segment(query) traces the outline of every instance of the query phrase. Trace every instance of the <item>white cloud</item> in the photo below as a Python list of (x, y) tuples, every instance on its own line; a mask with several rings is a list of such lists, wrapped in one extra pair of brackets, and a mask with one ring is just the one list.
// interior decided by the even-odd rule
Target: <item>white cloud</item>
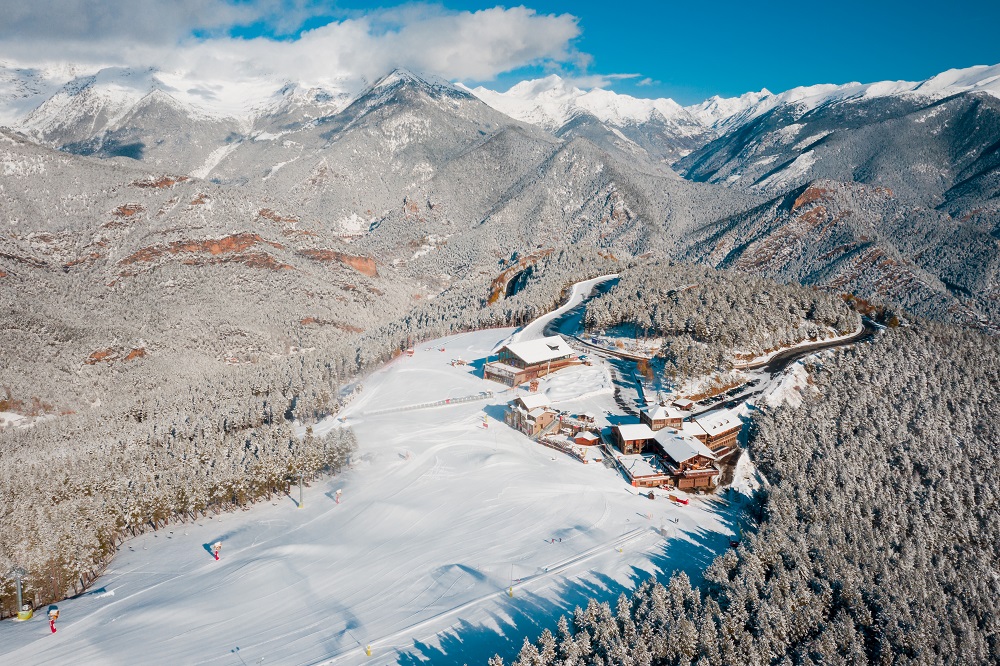
[(0, 24), (0, 42), (45, 42), (58, 49), (60, 44), (70, 40), (91, 43), (108, 42), (120, 45), (134, 42), (171, 43), (190, 33), (192, 29), (213, 30), (239, 23), (252, 22), (261, 16), (263, 8), (259, 3), (234, 4), (218, 0), (102, 0), (0, 0), (0, 14), (5, 18)]
[(637, 73), (613, 73), (611, 74), (597, 74), (577, 76), (569, 75), (561, 77), (570, 84), (581, 89), (606, 88), (611, 86), (617, 81), (633, 79), (643, 76)]
[[(115, 0), (100, 3), (89, 0), (0, 0), (0, 10), (6, 17), (0, 24), (0, 59), (29, 67), (67, 62), (93, 67), (114, 65), (157, 69), (167, 74), (160, 79), (179, 89), (186, 87), (210, 93), (212, 87), (263, 79), (304, 81), (309, 84), (355, 88), (397, 66), (450, 79), (489, 81), (502, 73), (526, 66), (581, 62), (586, 59), (571, 44), (580, 32), (576, 17), (568, 14), (546, 16), (524, 6), (455, 12), (436, 5), (412, 4), (338, 20), (290, 39), (242, 39), (225, 36), (226, 28), (265, 19), (271, 25), (284, 20), (284, 29), (293, 31), (308, 15), (310, 0), (231, 3), (218, 0)], [(195, 32), (215, 35), (200, 39), (190, 36)]]

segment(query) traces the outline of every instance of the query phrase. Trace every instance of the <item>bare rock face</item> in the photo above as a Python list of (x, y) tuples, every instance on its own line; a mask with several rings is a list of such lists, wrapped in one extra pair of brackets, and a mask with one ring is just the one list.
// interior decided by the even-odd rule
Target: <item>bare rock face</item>
[(315, 261), (326, 262), (336, 261), (350, 267), (360, 273), (369, 277), (377, 277), (378, 274), (375, 262), (371, 257), (355, 256), (331, 250), (323, 249), (305, 249), (300, 251), (300, 254)]

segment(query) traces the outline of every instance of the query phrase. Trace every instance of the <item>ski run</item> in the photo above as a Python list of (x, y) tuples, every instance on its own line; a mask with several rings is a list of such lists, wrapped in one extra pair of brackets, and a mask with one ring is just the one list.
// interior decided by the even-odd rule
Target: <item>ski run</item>
[[(416, 346), (413, 356), (404, 354), (370, 376), (354, 401), (342, 413), (316, 426), (317, 432), (349, 424), (358, 436), (359, 448), (348, 471), (306, 487), (300, 508), (297, 493), (238, 512), (171, 526), (124, 543), (105, 574), (82, 596), (62, 602), (59, 631), (53, 635), (44, 621), (0, 622), (0, 663), (170, 664), (352, 664), (483, 663), (494, 653), (513, 654), (521, 643), (592, 597), (610, 601), (649, 577), (684, 569), (694, 580), (739, 531), (747, 495), (723, 491), (714, 496), (691, 495), (687, 506), (671, 502), (664, 491), (650, 501), (610, 466), (584, 463), (538, 444), (503, 423), (504, 405), (523, 392), (481, 378), (481, 361), (515, 332), (512, 328), (465, 333)], [(575, 366), (543, 378), (540, 387), (558, 409), (593, 413), (604, 427), (619, 414), (609, 367), (599, 359), (591, 366)], [(393, 409), (487, 393), (493, 397), (418, 410)]]

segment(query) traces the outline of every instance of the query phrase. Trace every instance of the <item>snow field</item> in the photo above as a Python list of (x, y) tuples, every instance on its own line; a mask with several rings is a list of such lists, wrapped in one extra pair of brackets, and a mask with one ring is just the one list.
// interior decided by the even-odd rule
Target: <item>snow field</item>
[[(640, 497), (617, 472), (600, 464), (584, 464), (528, 440), (498, 420), (514, 392), (475, 375), (477, 366), (450, 366), (451, 358), (481, 359), (511, 330), (473, 332), (418, 346), (414, 357), (401, 356), (366, 380), (364, 390), (342, 414), (358, 435), (359, 450), (349, 471), (306, 488), (303, 508), (296, 508), (297, 493), (235, 513), (173, 526), (128, 542), (88, 594), (62, 603), (57, 635), (42, 621), (0, 623), (0, 663), (174, 664), (331, 663), (345, 664), (480, 663), (497, 651), (509, 656), (522, 642), (591, 596), (610, 600), (650, 576), (682, 568), (696, 576), (733, 535), (739, 509), (722, 498), (693, 497), (688, 507)], [(568, 368), (542, 381), (557, 407), (603, 415), (615, 409), (605, 367)], [(491, 400), (365, 417), (364, 412), (486, 392), (497, 394)], [(222, 541), (221, 562), (213, 561), (207, 543)], [(341, 505), (333, 500), (337, 489), (344, 489)], [(317, 430), (337, 425), (334, 418)]]

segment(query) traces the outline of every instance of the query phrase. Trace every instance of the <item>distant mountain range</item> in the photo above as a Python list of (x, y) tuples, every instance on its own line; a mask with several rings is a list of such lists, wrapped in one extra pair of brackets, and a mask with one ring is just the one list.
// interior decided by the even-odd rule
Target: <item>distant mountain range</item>
[[(555, 76), (524, 82), (503, 93), (395, 71), (359, 91), (344, 90), (336, 81), (313, 83), (280, 81), (186, 82), (171, 73), (115, 67), (89, 73), (71, 65), (45, 70), (0, 66), (0, 117), (10, 127), (0, 136), (5, 224), (0, 231), (0, 281), (60, 280), (52, 270), (117, 290), (132, 277), (120, 262), (147, 248), (256, 234), (238, 262), (202, 261), (171, 269), (228, 279), (219, 270), (258, 276), (262, 266), (290, 266), (289, 278), (310, 273), (311, 257), (327, 257), (346, 272), (333, 279), (336, 285), (367, 283), (378, 293), (398, 284), (420, 299), (495, 276), (513, 257), (547, 247), (594, 246), (624, 259), (643, 254), (693, 260), (889, 301), (908, 312), (998, 329), (1000, 314), (1000, 66), (953, 70), (924, 81), (811, 86), (775, 94), (765, 91), (683, 107), (668, 99), (644, 100), (599, 89), (584, 91)], [(39, 256), (38, 233), (57, 239), (59, 260), (55, 265)], [(287, 306), (308, 319), (308, 299)], [(173, 254), (154, 251), (153, 271)], [(406, 301), (385, 297), (390, 310)], [(144, 190), (143, 182), (172, 184)], [(368, 327), (378, 319), (356, 314)], [(117, 214), (139, 205), (137, 215)]]

